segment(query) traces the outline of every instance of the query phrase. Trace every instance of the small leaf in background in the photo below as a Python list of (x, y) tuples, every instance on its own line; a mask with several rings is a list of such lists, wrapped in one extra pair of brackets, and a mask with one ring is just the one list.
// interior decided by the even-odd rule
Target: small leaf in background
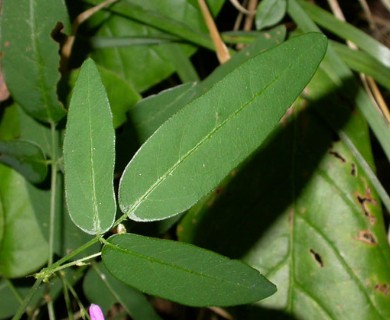
[(294, 100), (301, 92), (316, 70), (326, 50), (327, 41), (324, 35), (313, 33), (294, 38), (279, 46), (256, 56), (243, 64), (217, 83), (206, 93), (194, 100), (171, 118), (144, 144), (127, 166), (120, 182), (119, 199), (121, 210), (134, 220), (139, 221), (161, 220), (182, 212), (190, 207), (210, 191), (234, 168), (261, 145)]
[(102, 250), (102, 257), (104, 265), (118, 279), (146, 293), (164, 298), (191, 306), (225, 306), (249, 303), (263, 299), (271, 295), (276, 291), (276, 287), (258, 272), (240, 261), (230, 259), (215, 253), (187, 244), (174, 241), (151, 238), (133, 234), (123, 234), (110, 237)]
[(111, 275), (102, 263), (93, 264), (83, 280), (83, 290), (88, 300), (99, 305), (105, 314), (116, 303), (120, 303), (132, 319), (137, 320), (159, 320), (161, 319), (156, 313), (147, 299), (142, 293), (130, 286), (118, 280)]
[(0, 141), (0, 162), (8, 165), (16, 170), (20, 173), (27, 179), (33, 183), (38, 183), (43, 181), (47, 174), (48, 170), (45, 157), (40, 147), (37, 145), (28, 141), (20, 140), (15, 140), (13, 141)]
[(52, 37), (52, 33), (59, 22), (66, 26), (68, 17), (64, 1), (51, 1), (19, 0), (17, 1), (4, 1), (2, 8), (2, 16), (0, 30), (1, 45), (3, 53), (2, 64), (6, 82), (14, 100), (18, 103), (32, 116), (42, 121), (58, 121), (65, 115), (65, 111), (57, 97), (57, 84), (60, 78), (59, 70), (60, 65), (59, 46)]
[(0, 165), (0, 205), (2, 208), (4, 218), (3, 237), (0, 249), (0, 275), (10, 278), (25, 276), (34, 271), (46, 262), (48, 254), (48, 245), (40, 230), (30, 198), (27, 189), (28, 182), (14, 170), (3, 165)]
[(282, 20), (286, 13), (287, 4), (287, 0), (264, 0), (260, 2), (257, 8), (256, 15), (256, 19), (255, 21), (257, 30), (261, 30), (267, 27), (273, 26)]
[(82, 230), (91, 234), (100, 234), (106, 232), (113, 224), (116, 211), (116, 205), (113, 184), (115, 134), (112, 121), (112, 117), (107, 96), (98, 71), (93, 61), (89, 58), (83, 65), (73, 91), (69, 109), (64, 145), (65, 190), (68, 209), (73, 222)]

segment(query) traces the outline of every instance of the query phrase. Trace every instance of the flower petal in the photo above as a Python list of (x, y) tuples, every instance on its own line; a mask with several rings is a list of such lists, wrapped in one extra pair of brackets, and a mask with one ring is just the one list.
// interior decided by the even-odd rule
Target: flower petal
[(89, 307), (89, 312), (91, 320), (104, 320), (104, 316), (102, 311), (100, 307), (99, 306), (95, 304), (91, 304), (90, 309)]

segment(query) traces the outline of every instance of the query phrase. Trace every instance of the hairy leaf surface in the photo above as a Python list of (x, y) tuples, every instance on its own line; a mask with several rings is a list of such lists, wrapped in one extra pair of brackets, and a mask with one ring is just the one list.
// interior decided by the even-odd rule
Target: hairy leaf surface
[(256, 56), (243, 64), (214, 85), (209, 91), (194, 100), (164, 124), (140, 149), (128, 165), (120, 181), (119, 200), (121, 210), (132, 219), (142, 221), (161, 220), (177, 214), (187, 209), (209, 192), (235, 167), (261, 145), (285, 112), (314, 74), (326, 50), (327, 42), (323, 35), (313, 33), (295, 38), (275, 48)]
[(276, 292), (276, 287), (258, 272), (240, 261), (227, 258), (215, 253), (184, 243), (174, 241), (151, 238), (132, 234), (113, 235), (104, 246), (102, 252), (103, 262), (108, 270), (118, 279), (146, 293), (166, 298), (184, 304), (192, 306), (224, 306), (248, 303), (260, 300)]
[(113, 224), (116, 211), (116, 204), (113, 185), (115, 135), (109, 103), (104, 87), (101, 82), (97, 67), (90, 58), (83, 64), (72, 95), (69, 111), (64, 146), (65, 187), (67, 204), (70, 216), (76, 225), (84, 231), (91, 234), (98, 234), (106, 232)]

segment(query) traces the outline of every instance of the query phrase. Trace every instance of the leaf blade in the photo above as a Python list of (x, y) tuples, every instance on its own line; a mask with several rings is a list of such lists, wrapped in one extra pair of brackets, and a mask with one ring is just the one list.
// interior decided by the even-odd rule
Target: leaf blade
[(31, 182), (36, 183), (42, 182), (46, 177), (48, 170), (47, 165), (45, 162), (45, 157), (40, 147), (37, 145), (28, 141), (20, 140), (16, 140), (12, 141), (0, 141), (0, 162), (4, 163), (12, 167), (20, 173)]
[(21, 1), (10, 1), (3, 4), (3, 16), (1, 28), (2, 49), (4, 53), (3, 61), (4, 73), (7, 85), (13, 97), (29, 114), (42, 121), (58, 121), (65, 115), (65, 111), (58, 99), (56, 86), (60, 78), (59, 70), (60, 58), (58, 54), (59, 47), (50, 35), (59, 21), (67, 26), (67, 15), (64, 1), (55, 1), (47, 3), (43, 1), (23, 0)]
[[(294, 39), (261, 55), (256, 56), (235, 70), (218, 83), (207, 93), (199, 97), (166, 122), (141, 148), (126, 168), (120, 182), (119, 201), (121, 209), (132, 219), (139, 221), (161, 220), (179, 213), (187, 209), (219, 183), (224, 176), (259, 146), (310, 79), (325, 53), (326, 41), (324, 37), (318, 34), (309, 34)], [(285, 85), (298, 71), (300, 79), (289, 85), (289, 90), (285, 90)], [(305, 69), (301, 69), (303, 62), (298, 62), (296, 51), (304, 47), (306, 54), (301, 52), (299, 56), (304, 60)], [(190, 133), (190, 124), (196, 124), (200, 126)], [(234, 148), (230, 144), (230, 140), (234, 141)], [(263, 77), (257, 77), (259, 71)], [(259, 118), (259, 122), (252, 121)], [(235, 91), (239, 90), (240, 96)]]
[(265, 0), (260, 3), (257, 8), (256, 13), (256, 29), (259, 30), (263, 29), (267, 27), (272, 26), (278, 23), (282, 19), (286, 12), (287, 4), (286, 0)]
[[(108, 243), (103, 247), (102, 254), (103, 263), (110, 272), (118, 279), (132, 286), (150, 294), (159, 296), (191, 306), (224, 306), (252, 302), (262, 299), (276, 292), (275, 286), (253, 269), (239, 261), (230, 259), (194, 246), (179, 242), (145, 237), (133, 234), (114, 235), (108, 239)], [(126, 266), (130, 267), (132, 271), (128, 272)]]
[(88, 59), (82, 66), (79, 77), (76, 83), (70, 105), (64, 144), (65, 187), (67, 203), (70, 215), (74, 223), (85, 232), (92, 234), (104, 233), (111, 227), (114, 221), (116, 210), (116, 205), (113, 184), (115, 134), (112, 122), (112, 116), (106, 93), (95, 64), (92, 59)]
[[(97, 304), (102, 308), (103, 312), (107, 312), (115, 303), (120, 303), (128, 314), (130, 316), (135, 320), (141, 320), (145, 319), (156, 320), (162, 320), (160, 318), (147, 299), (142, 293), (130, 286), (118, 280), (109, 273), (102, 262), (92, 265), (92, 267), (87, 273), (83, 281), (83, 290), (87, 297), (90, 301)], [(102, 290), (103, 287), (106, 290)]]
[(48, 253), (48, 244), (41, 233), (34, 208), (28, 192), (29, 184), (22, 176), (12, 169), (0, 164), (0, 205), (2, 206), (4, 222), (3, 223), (3, 237), (0, 250), (0, 274), (8, 278), (21, 277), (33, 272), (47, 261)]

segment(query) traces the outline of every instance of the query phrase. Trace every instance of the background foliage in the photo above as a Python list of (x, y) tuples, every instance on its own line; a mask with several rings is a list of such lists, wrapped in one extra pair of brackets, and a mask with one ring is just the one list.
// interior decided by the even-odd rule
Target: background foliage
[[(386, 319), (390, 317), (390, 254), (387, 231), (390, 200), (385, 187), (389, 185), (390, 133), (387, 103), (390, 86), (390, 53), (385, 22), (390, 15), (387, 1), (337, 3), (329, 0), (327, 4), (298, 0), (275, 0), (249, 1), (245, 9), (233, 1), (208, 1), (211, 16), (199, 8), (202, 1), (188, 0), (141, 1), (131, 0), (107, 1), (93, 13), (89, 10), (101, 0), (68, 1), (4, 0), (1, 5), (1, 57), (0, 178), (0, 318), (20, 318), (24, 313), (31, 318), (88, 318), (86, 310), (90, 303), (99, 304), (108, 318), (155, 319), (279, 319)], [(216, 22), (227, 50), (208, 23)], [(221, 65), (215, 56), (229, 60)], [(343, 21), (342, 12), (352, 13)]]

